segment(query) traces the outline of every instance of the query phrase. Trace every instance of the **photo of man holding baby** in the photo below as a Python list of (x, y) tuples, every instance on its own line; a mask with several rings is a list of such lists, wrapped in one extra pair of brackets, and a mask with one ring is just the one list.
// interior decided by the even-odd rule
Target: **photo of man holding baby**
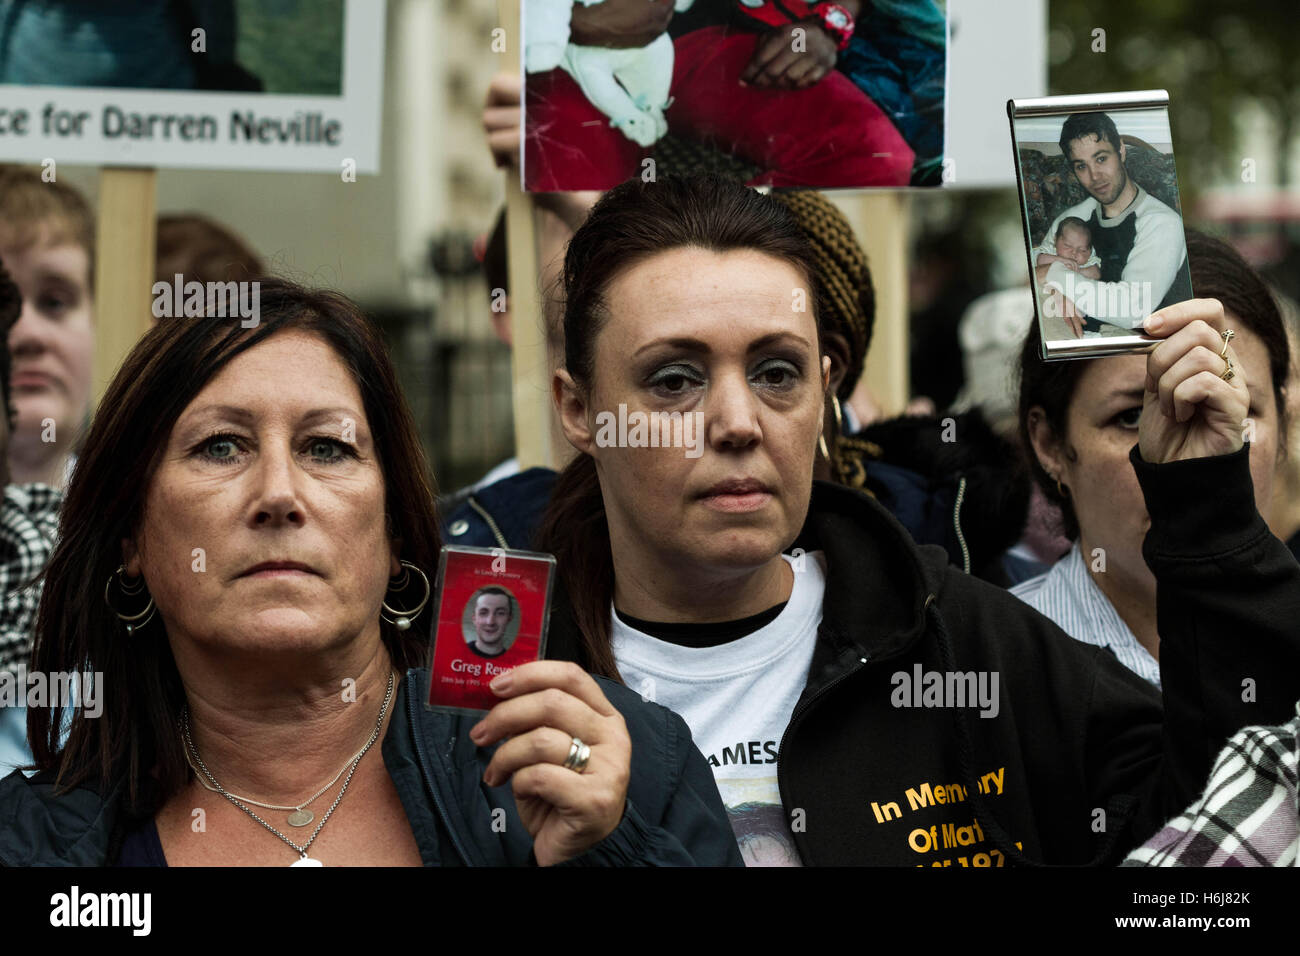
[[(1145, 316), (1159, 308), (1192, 297), (1166, 109), (1118, 111), (1119, 123), (1134, 132), (1120, 134), (1115, 118), (1102, 111), (1075, 112), (1065, 116), (1017, 120), (1017, 135), (1034, 246), (1032, 256), (1045, 340), (1135, 336)], [(1030, 141), (1046, 139), (1047, 123), (1057, 124), (1059, 157), (1050, 155), (1050, 144)]]

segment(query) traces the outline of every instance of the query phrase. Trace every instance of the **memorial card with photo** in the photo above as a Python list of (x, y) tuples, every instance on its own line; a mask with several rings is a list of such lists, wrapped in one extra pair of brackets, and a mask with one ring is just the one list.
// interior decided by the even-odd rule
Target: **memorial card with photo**
[(551, 555), (520, 551), (449, 546), (442, 548), (436, 593), (436, 619), (428, 707), (457, 712), (476, 712), (491, 709), (499, 700), (488, 687), (493, 679), (523, 663), (539, 659), (544, 651), (555, 559)]
[(1156, 310), (1193, 297), (1168, 114), (1168, 95), (1164, 90), (1012, 100), (1008, 103), (1031, 279), (1045, 360), (1081, 358), (1150, 350), (1154, 340), (1142, 333), (1143, 319)]
[(521, 173), (523, 188), (533, 191), (607, 190), (632, 177), (711, 172), (758, 186), (829, 188), (938, 186), (947, 176), (944, 159), (948, 32), (947, 14), (936, 0), (847, 6), (818, 0), (524, 0), (522, 5), (524, 146)]

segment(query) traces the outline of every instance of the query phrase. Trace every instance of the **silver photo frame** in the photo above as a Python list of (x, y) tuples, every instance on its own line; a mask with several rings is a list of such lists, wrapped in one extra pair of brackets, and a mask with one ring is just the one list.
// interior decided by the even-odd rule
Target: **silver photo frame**
[(1148, 351), (1156, 342), (1142, 333), (1142, 320), (1157, 309), (1193, 297), (1169, 121), (1166, 90), (1009, 100), (1008, 107), (1029, 270), (1044, 360), (1076, 359)]

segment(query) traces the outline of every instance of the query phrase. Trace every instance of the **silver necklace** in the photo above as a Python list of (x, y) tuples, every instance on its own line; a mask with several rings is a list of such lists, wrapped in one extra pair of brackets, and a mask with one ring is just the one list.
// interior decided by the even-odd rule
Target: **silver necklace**
[[(352, 763), (364, 753), (364, 748), (350, 757), (332, 779), (306, 800), (296, 805), (273, 805), (232, 793), (229, 794), (238, 800), (251, 805), (277, 811), (290, 811), (286, 822), (293, 827), (303, 827), (314, 821), (315, 815), (306, 808), (335, 784)], [(196, 765), (189, 746), (183, 747), (188, 764), (197, 774), (201, 769)], [(211, 792), (221, 793), (205, 779), (200, 778), (199, 782)], [(184, 717), (188, 725), (188, 713)]]
[(362, 758), (378, 738), (394, 689), (394, 673), (390, 670), (386, 693), (374, 731), (366, 744), (354, 759), (341, 790), (307, 841), (299, 846), (270, 824), (255, 813), (238, 798), (223, 788), (207, 768), (192, 740), (187, 705), (182, 712), (182, 725), (187, 751), (191, 751), (201, 771), (208, 779), (212, 786), (208, 788), (221, 795), (299, 853), (299, 858), (290, 866), (322, 866), (321, 862), (308, 857), (307, 851), (341, 801)]

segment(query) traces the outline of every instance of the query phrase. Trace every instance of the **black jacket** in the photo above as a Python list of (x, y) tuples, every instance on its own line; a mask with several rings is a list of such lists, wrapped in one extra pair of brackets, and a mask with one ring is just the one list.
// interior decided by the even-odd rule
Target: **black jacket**
[(558, 473), (550, 469), (534, 467), (499, 480), (476, 490), (463, 489), (439, 501), (438, 506), (444, 543), (448, 545), (492, 548), (496, 547), (529, 550), (536, 530), (541, 523)]
[[(806, 686), (779, 747), (778, 776), (796, 846), (805, 864), (1002, 865), (1007, 862), (1074, 864), (1117, 860), (1197, 796), (1221, 745), (1242, 725), (1284, 723), (1300, 693), (1300, 567), (1255, 511), (1246, 451), (1220, 458), (1153, 466), (1132, 455), (1153, 521), (1143, 552), (1157, 578), (1163, 695), (1118, 663), (1107, 650), (1074, 641), (1018, 598), (952, 568), (942, 548), (916, 545), (883, 507), (860, 492), (818, 482), (798, 548), (824, 550), (828, 568), (822, 620)], [(893, 706), (901, 691), (895, 675), (912, 675), (920, 671), (998, 675), (997, 715), (983, 718), (975, 708)], [(566, 600), (558, 588), (547, 653), (560, 658), (583, 659)]]
[[(410, 670), (395, 696), (394, 709), (382, 746), (383, 759), (404, 807), (425, 865), (526, 865), (532, 861), (532, 840), (518, 815), (509, 784), (489, 789), (481, 779), (493, 751), (475, 747), (467, 733), (479, 717), (428, 711), (421, 703), (428, 696), (428, 670)], [(601, 679), (602, 691), (624, 716), (634, 751), (624, 819), (610, 835), (579, 857), (565, 862), (570, 865), (741, 865), (741, 859), (708, 765), (693, 744), (684, 722), (669, 710), (646, 702), (626, 688)], [(49, 773), (29, 779), (17, 770), (0, 781), (0, 866), (112, 865), (117, 859), (126, 824), (119, 811), (121, 784), (108, 788), (106, 794), (83, 788), (55, 797)]]
[(944, 545), (952, 564), (1001, 587), (1012, 584), (1002, 566), (1005, 554), (1021, 539), (1027, 519), (1031, 487), (1017, 448), (994, 432), (978, 409), (950, 416), (903, 416), (875, 422), (851, 436), (879, 452), (877, 457), (863, 463), (863, 483), (920, 543)]

